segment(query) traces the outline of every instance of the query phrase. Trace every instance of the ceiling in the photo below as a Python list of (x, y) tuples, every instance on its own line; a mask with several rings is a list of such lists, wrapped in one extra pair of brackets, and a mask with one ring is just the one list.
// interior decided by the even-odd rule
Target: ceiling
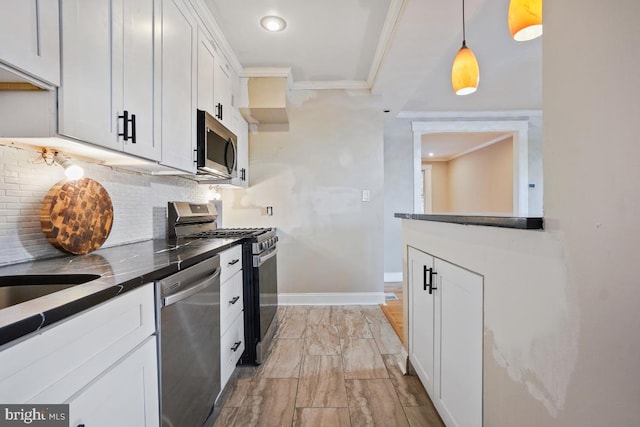
[[(540, 109), (542, 104), (542, 38), (527, 42), (516, 42), (511, 39), (507, 26), (508, 0), (465, 0), (467, 45), (474, 51), (480, 65), (480, 86), (475, 94), (457, 97), (451, 89), (450, 72), (452, 61), (462, 42), (462, 6), (460, 1), (431, 0), (204, 0), (243, 67), (290, 67), (295, 88), (363, 88), (382, 96), (384, 109), (392, 110), (388, 118), (396, 118), (401, 111), (485, 111), (489, 110)], [(260, 28), (259, 19), (271, 14), (282, 16), (287, 22), (287, 28), (281, 33), (270, 33)]]
[[(456, 157), (504, 140), (512, 135), (512, 133), (506, 132), (484, 132), (480, 133), (472, 132), (450, 132), (448, 133), (431, 133), (422, 135), (422, 156), (424, 160), (431, 161), (447, 161)], [(433, 152), (433, 156), (428, 155)]]

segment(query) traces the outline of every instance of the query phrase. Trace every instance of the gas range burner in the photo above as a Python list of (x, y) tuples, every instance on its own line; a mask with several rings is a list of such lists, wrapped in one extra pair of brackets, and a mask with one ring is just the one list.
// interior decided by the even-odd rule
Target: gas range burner
[(247, 236), (256, 237), (264, 233), (267, 233), (273, 229), (270, 228), (221, 228), (197, 233), (191, 237), (218, 238), (238, 237)]

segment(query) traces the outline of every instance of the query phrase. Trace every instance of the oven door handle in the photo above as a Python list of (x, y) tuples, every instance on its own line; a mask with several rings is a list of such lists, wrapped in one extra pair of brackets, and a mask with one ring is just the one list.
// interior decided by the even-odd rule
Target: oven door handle
[(220, 275), (221, 269), (217, 268), (214, 273), (210, 276), (183, 290), (175, 294), (163, 298), (163, 306), (165, 307), (171, 305), (187, 298), (193, 295), (210, 286), (218, 280)]
[(277, 248), (273, 248), (267, 255), (263, 256), (261, 254), (256, 256), (254, 259), (254, 267), (259, 267), (261, 266), (271, 258), (277, 255)]

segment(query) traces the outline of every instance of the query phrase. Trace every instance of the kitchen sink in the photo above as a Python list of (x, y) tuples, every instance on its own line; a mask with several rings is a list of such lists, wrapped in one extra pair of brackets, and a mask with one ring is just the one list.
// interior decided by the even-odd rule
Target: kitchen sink
[(51, 275), (22, 275), (0, 276), (0, 309), (27, 301), (46, 295), (100, 278), (100, 275), (90, 274), (55, 274)]

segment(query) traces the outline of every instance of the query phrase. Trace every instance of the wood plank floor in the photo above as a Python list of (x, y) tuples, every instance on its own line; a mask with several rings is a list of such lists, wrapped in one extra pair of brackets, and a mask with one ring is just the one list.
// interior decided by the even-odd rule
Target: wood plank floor
[(215, 427), (252, 426), (381, 426), (440, 427), (444, 426), (417, 376), (403, 376), (399, 366), (403, 363), (401, 343), (379, 306), (290, 306), (279, 308), (277, 316), (278, 330), (272, 348), (263, 365), (256, 367), (238, 367), (218, 402), (214, 413)]
[(379, 306), (380, 307), (392, 327), (401, 341), (404, 343), (403, 326), (403, 298), (402, 287), (396, 288), (395, 286), (390, 288), (385, 288), (385, 293), (393, 293), (399, 298), (395, 300), (387, 300), (385, 304)]

